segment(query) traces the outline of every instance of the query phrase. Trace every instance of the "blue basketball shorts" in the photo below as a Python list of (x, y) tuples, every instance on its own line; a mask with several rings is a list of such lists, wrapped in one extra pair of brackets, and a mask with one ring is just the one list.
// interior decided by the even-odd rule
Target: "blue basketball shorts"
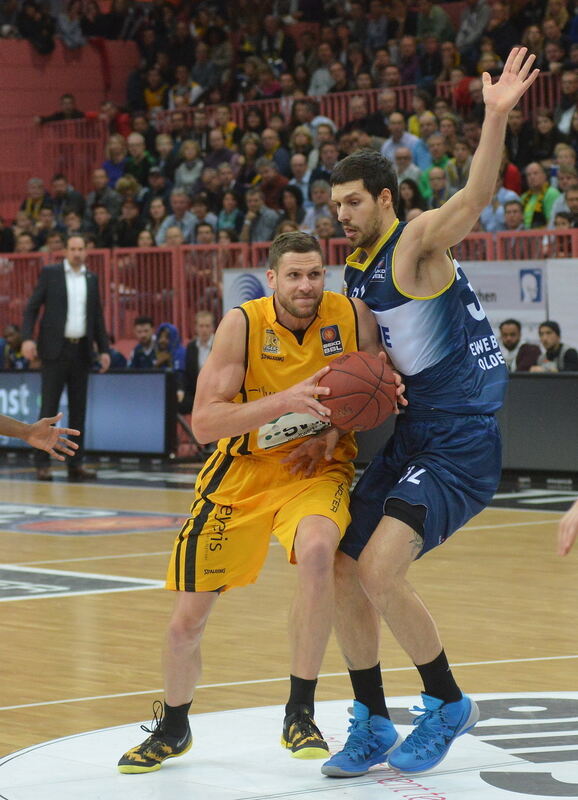
[(418, 557), (444, 542), (448, 537), (489, 504), (498, 486), (501, 473), (501, 435), (494, 415), (446, 415), (412, 418), (408, 415), (399, 415), (393, 435), (364, 471), (352, 494), (350, 508), (352, 520), (339, 546), (342, 551), (357, 560), (383, 515), (386, 501), (394, 497), (410, 504), (424, 506), (426, 510), (423, 534), (423, 547)]

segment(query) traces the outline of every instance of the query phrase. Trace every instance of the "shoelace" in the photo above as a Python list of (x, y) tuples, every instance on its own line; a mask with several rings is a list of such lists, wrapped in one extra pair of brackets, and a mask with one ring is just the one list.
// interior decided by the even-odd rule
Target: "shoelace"
[(310, 739), (321, 739), (323, 738), (321, 733), (310, 717), (304, 715), (296, 719), (291, 725), (290, 730), (296, 728), (298, 735), (295, 744), (300, 744), (305, 742)]
[(151, 727), (144, 725), (140, 726), (143, 731), (156, 736), (160, 730), (164, 714), (164, 707), (162, 702), (158, 700), (153, 702), (153, 718), (151, 722)]
[(432, 749), (432, 745), (439, 743), (445, 744), (449, 735), (450, 739), (453, 732), (452, 728), (445, 722), (441, 709), (432, 710), (415, 706), (411, 710), (417, 712), (422, 712), (412, 722), (415, 728), (406, 739), (402, 746), (403, 751), (416, 750), (423, 747), (427, 749)]
[(368, 722), (356, 720), (351, 717), (348, 732), (348, 738), (344, 747), (344, 751), (354, 756), (359, 755), (366, 757), (373, 752), (377, 739), (371, 731)]

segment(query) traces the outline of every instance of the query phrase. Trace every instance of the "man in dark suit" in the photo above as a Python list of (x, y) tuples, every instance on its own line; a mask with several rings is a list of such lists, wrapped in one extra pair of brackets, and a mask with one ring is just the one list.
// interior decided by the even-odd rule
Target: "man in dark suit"
[[(83, 236), (74, 234), (68, 238), (64, 262), (46, 267), (40, 273), (38, 282), (28, 303), (24, 315), (22, 352), (29, 360), (39, 355), (42, 362), (42, 400), (40, 417), (52, 417), (57, 413), (63, 388), (68, 387), (69, 426), (84, 432), (88, 378), (91, 367), (94, 341), (100, 354), (101, 372), (108, 370), (110, 363), (108, 343), (99, 293), (97, 276), (85, 268), (86, 244)], [(70, 481), (94, 480), (96, 473), (83, 467), (83, 436), (81, 432), (78, 449), (68, 463), (68, 476)], [(52, 480), (47, 453), (38, 452), (35, 456), (38, 480)], [(38, 351), (32, 335), (41, 307), (44, 308), (38, 340)]]
[(198, 375), (207, 358), (212, 346), (215, 328), (214, 315), (208, 311), (199, 311), (196, 315), (195, 323), (196, 327), (196, 338), (190, 341), (186, 348), (184, 386), (182, 390), (177, 391), (178, 403), (178, 410), (180, 414), (189, 414), (192, 410)]

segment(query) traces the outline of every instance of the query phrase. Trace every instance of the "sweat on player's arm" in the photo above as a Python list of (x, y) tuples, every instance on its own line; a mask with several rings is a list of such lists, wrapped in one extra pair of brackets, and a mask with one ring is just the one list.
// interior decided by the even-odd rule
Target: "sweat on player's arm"
[(287, 389), (250, 402), (237, 403), (232, 402), (242, 389), (246, 367), (246, 347), (247, 323), (243, 312), (236, 307), (227, 313), (218, 327), (211, 352), (199, 376), (191, 420), (193, 433), (199, 442), (204, 443), (239, 435), (255, 429), (289, 412), (307, 413), (322, 421), (327, 421), (332, 411), (317, 400), (317, 396), (330, 394), (329, 387), (318, 387), (318, 381), (330, 368), (325, 367), (306, 379)]
[[(407, 263), (404, 258), (406, 247), (421, 252), (420, 267), (425, 262), (426, 268), (430, 254), (443, 254), (450, 247), (458, 243), (469, 233), (484, 207), (491, 202), (500, 165), (499, 155), (502, 151), (508, 115), (538, 76), (540, 70), (532, 68), (535, 58), (534, 54), (527, 55), (527, 47), (517, 47), (512, 49), (498, 81), (494, 85), (488, 72), (483, 74), (483, 94), (485, 106), (485, 116), (479, 145), (473, 157), (467, 184), (441, 207), (424, 213), (408, 224), (407, 233), (399, 243), (399, 251), (396, 258), (396, 275), (399, 262)], [(448, 259), (434, 260), (431, 266), (441, 265), (442, 271), (447, 272), (443, 264), (449, 265)]]

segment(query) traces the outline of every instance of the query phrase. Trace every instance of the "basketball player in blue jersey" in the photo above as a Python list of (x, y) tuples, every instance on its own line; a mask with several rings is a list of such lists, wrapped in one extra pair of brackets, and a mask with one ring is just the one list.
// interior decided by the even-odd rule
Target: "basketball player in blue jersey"
[[(354, 490), (351, 503), (352, 522), (341, 544), (336, 563), (337, 633), (349, 669), (355, 697), (350, 733), (344, 749), (322, 765), (324, 775), (344, 777), (362, 775), (373, 765), (387, 760), (391, 767), (410, 774), (427, 771), (443, 760), (455, 738), (473, 728), (480, 714), (473, 700), (462, 694), (451, 673), (434, 620), (405, 577), (412, 562), (440, 544), (489, 503), (499, 483), (501, 460), (500, 436), (494, 414), (502, 404), (508, 373), (496, 338), (468, 279), (448, 251), (468, 234), (495, 191), (508, 114), (538, 75), (525, 48), (514, 48), (494, 86), (487, 72), (483, 77), (485, 120), (466, 186), (438, 209), (427, 211), (407, 224), (396, 219), (397, 177), (390, 162), (373, 151), (360, 151), (339, 162), (331, 174), (332, 198), (338, 209), (338, 219), (355, 250), (347, 259), (345, 278), (349, 297), (362, 299), (375, 315), (386, 352), (405, 380), (408, 411), (398, 418), (393, 437), (371, 463)], [(387, 713), (378, 658), (380, 613), (417, 668), (424, 684), (423, 703), (411, 734), (402, 743)]]

